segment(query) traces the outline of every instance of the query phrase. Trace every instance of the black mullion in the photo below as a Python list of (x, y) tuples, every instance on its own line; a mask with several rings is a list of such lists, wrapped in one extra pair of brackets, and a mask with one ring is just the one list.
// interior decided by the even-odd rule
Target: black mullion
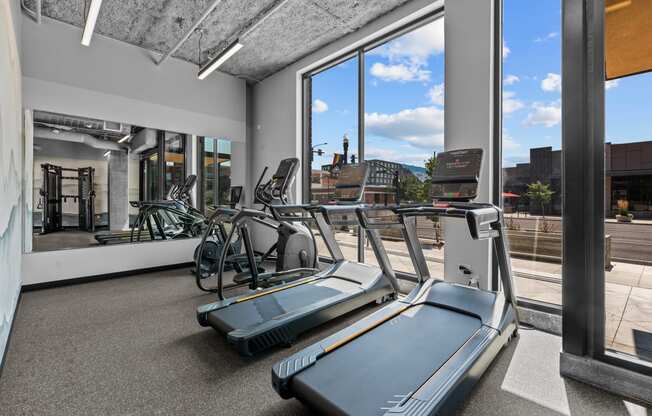
[(604, 91), (605, 69), (604, 32), (605, 0), (587, 1), (587, 24), (588, 73), (588, 85), (587, 94), (588, 103), (587, 120), (589, 127), (589, 139), (591, 153), (589, 154), (590, 168), (587, 180), (587, 199), (589, 203), (588, 217), (590, 221), (589, 228), (593, 233), (589, 242), (589, 251), (593, 254), (593, 258), (590, 262), (590, 276), (592, 281), (588, 288), (592, 291), (589, 318), (589, 352), (592, 356), (603, 355), (605, 351), (605, 278), (604, 250), (605, 220), (604, 199), (605, 157), (604, 153), (605, 133), (605, 96)]
[(220, 197), (221, 193), (221, 183), (220, 178), (221, 166), (219, 148), (219, 139), (215, 138), (212, 138), (214, 151), (213, 154), (213, 169), (214, 179), (213, 188), (215, 193), (214, 197), (215, 205), (221, 205)]
[(302, 203), (309, 203), (311, 199), (311, 188), (312, 160), (313, 156), (312, 149), (312, 99), (312, 80), (311, 75), (303, 76), (303, 83), (302, 106), (303, 110), (302, 119), (302, 130), (303, 138), (302, 142), (303, 150), (302, 154), (304, 162), (303, 170), (304, 176), (302, 183)]
[(154, 196), (153, 195), (154, 199), (161, 200), (164, 198), (167, 192), (166, 188), (165, 179), (166, 175), (165, 154), (165, 131), (158, 130), (158, 161), (159, 167), (158, 188), (158, 194)]
[(195, 158), (197, 166), (197, 198), (196, 205), (202, 213), (206, 213), (205, 200), (205, 193), (204, 189), (206, 180), (203, 168), (204, 150), (204, 136), (197, 136), (197, 154)]
[(604, 68), (603, 31), (604, 0), (565, 0), (563, 4), (563, 31), (562, 106), (563, 116), (562, 125), (563, 261), (562, 269), (563, 281), (562, 294), (563, 312), (562, 332), (564, 352), (580, 356), (596, 356), (604, 352), (604, 151)]

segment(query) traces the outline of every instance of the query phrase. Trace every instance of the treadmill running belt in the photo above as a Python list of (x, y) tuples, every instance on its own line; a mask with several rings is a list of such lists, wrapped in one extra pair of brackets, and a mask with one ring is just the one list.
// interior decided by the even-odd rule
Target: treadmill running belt
[(344, 292), (362, 291), (357, 284), (338, 279), (324, 279), (313, 284), (305, 284), (239, 303), (232, 304), (228, 307), (210, 312), (207, 318), (212, 325), (227, 333), (235, 329), (246, 329), (269, 321), (288, 312), (294, 311), (326, 299), (337, 296)]
[(342, 414), (361, 415), (382, 414), (406, 395), (416, 390), (444, 364), (481, 326), (481, 321), (474, 317), (427, 305), (413, 306), (397, 317), (368, 332), (319, 359), (314, 365), (297, 374), (292, 381), (294, 391), (299, 399), (306, 398), (328, 414)]

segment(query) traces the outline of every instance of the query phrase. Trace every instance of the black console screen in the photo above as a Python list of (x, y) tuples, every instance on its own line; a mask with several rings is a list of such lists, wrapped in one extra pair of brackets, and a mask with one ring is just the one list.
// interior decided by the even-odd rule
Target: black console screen
[(286, 178), (291, 175), (295, 167), (299, 162), (297, 158), (288, 158), (281, 161), (278, 168), (273, 177), (275, 179), (282, 179)]
[(361, 163), (359, 164), (349, 164), (343, 165), (339, 173), (337, 183), (335, 187), (335, 199), (339, 201), (358, 201), (362, 198), (368, 174), (367, 164)]
[(474, 199), (477, 195), (477, 190), (482, 160), (482, 149), (465, 149), (439, 153), (437, 156), (437, 164), (432, 178), (431, 195), (434, 200), (461, 200), (468, 201)]

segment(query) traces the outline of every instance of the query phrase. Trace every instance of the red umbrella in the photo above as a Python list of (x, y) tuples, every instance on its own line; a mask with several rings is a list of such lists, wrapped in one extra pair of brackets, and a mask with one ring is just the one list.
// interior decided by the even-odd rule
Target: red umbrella
[(520, 196), (520, 195), (510, 192), (503, 192), (502, 194), (503, 198), (519, 198)]

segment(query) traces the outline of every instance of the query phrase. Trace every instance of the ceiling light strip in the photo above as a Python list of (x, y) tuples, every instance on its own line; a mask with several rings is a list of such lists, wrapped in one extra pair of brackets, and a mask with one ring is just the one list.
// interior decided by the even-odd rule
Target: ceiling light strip
[(89, 46), (91, 41), (95, 26), (99, 13), (102, 1), (103, 0), (91, 0), (91, 2), (85, 24), (85, 26), (81, 42), (81, 44), (85, 46)]
[(198, 79), (203, 80), (214, 71), (218, 68), (232, 56), (244, 46), (236, 40), (233, 42), (219, 54), (203, 67), (202, 67), (198, 73)]

